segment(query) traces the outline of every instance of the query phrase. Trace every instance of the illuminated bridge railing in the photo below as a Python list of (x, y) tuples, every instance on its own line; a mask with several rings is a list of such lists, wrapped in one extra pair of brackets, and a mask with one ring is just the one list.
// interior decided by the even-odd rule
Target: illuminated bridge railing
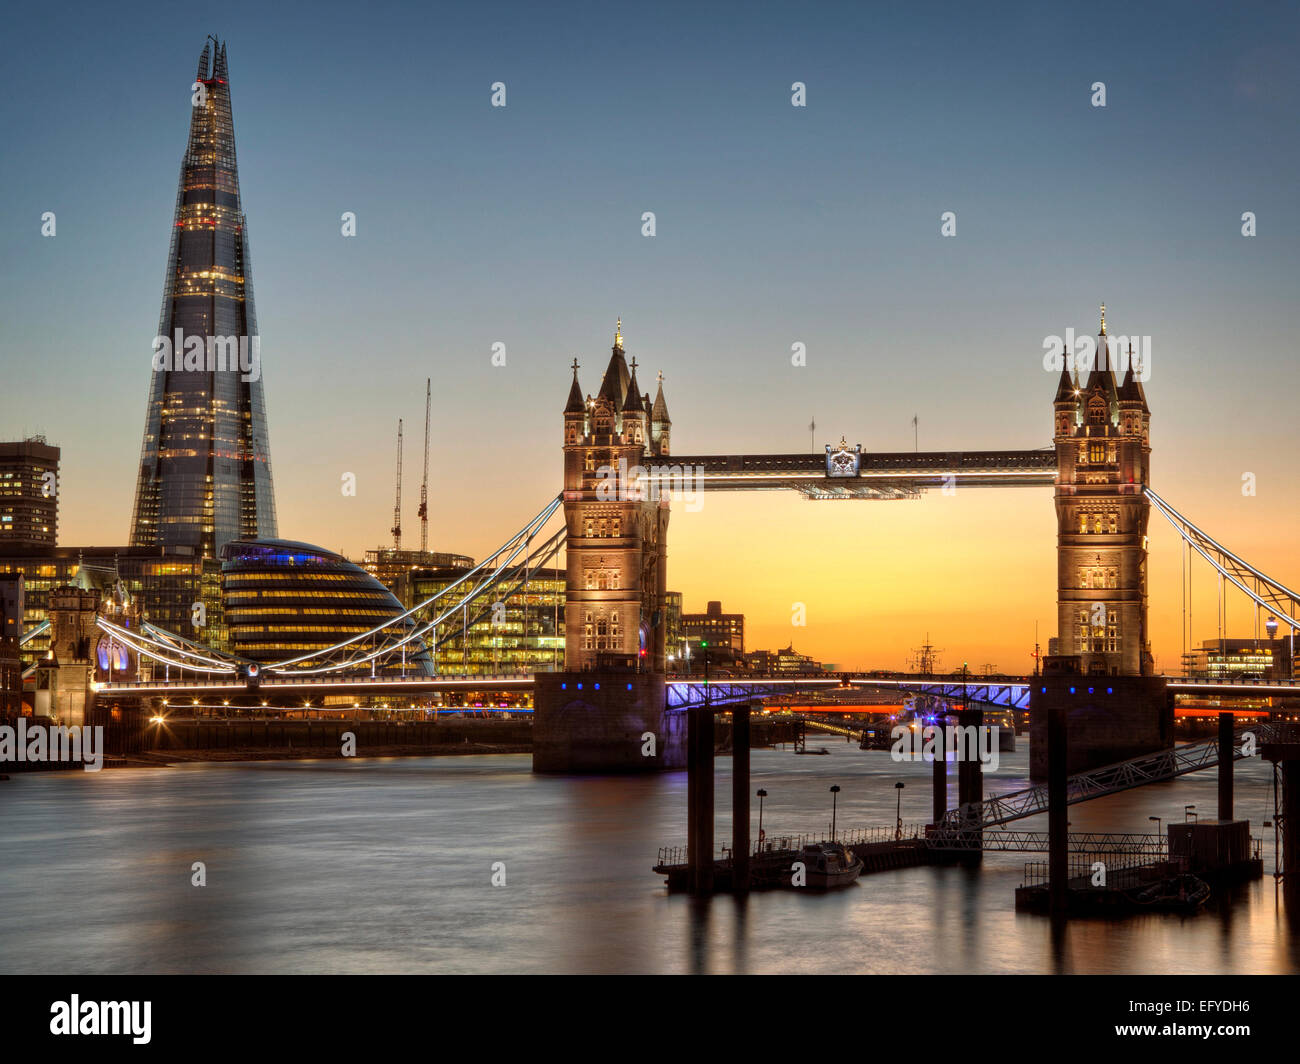
[(848, 687), (877, 687), (937, 698), (954, 704), (964, 700), (971, 705), (1025, 710), (1029, 706), (1030, 684), (1026, 681), (972, 681), (907, 678), (884, 678), (844, 674), (817, 673), (790, 677), (722, 678), (706, 682), (701, 678), (670, 678), (668, 684), (668, 709), (680, 710), (712, 704), (721, 706), (793, 693), (844, 689)]

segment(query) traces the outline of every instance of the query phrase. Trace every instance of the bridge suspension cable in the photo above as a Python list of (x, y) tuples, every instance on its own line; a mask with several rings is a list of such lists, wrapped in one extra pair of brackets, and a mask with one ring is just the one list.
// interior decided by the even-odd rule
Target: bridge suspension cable
[(25, 631), (19, 639), (19, 643), (20, 647), (25, 645), (37, 636), (42, 634), (50, 629), (50, 622), (48, 618), (43, 620), (33, 627)]
[[(399, 615), (365, 632), (327, 648), (262, 666), (263, 674), (277, 672), (298, 675), (312, 675), (343, 670), (391, 656), (414, 643), (423, 648), (423, 637), (468, 603), (477, 600), (499, 584), (513, 569), (514, 560), (525, 551), (531, 558), (533, 541), (561, 504), (563, 496), (557, 495), (542, 510), (492, 554), (448, 586)], [(430, 621), (421, 619), (442, 599), (480, 575), (486, 577), (457, 602), (455, 607), (440, 613)], [(372, 646), (366, 654), (366, 641), (375, 639), (383, 633), (389, 633), (381, 646)]]
[(1293, 633), (1300, 629), (1300, 594), (1263, 573), (1223, 546), (1181, 514), (1148, 487), (1143, 492), (1156, 509), (1173, 525), (1185, 544), (1203, 557), (1220, 575), (1247, 595), (1257, 606), (1266, 610), (1290, 627)]

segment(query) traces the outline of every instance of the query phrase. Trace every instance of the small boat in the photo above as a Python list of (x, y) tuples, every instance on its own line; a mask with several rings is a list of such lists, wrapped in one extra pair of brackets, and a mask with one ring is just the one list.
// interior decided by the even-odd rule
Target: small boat
[(845, 845), (835, 842), (821, 842), (805, 845), (799, 853), (798, 860), (805, 865), (806, 887), (817, 889), (830, 889), (851, 884), (857, 879), (863, 868), (863, 861)]
[(1209, 884), (1193, 875), (1182, 874), (1130, 893), (1129, 898), (1136, 905), (1145, 909), (1180, 912), (1196, 912), (1208, 901), (1211, 891)]
[(793, 752), (800, 755), (807, 755), (811, 756), (816, 755), (829, 755), (830, 752), (827, 748), (823, 747), (822, 748), (812, 749), (797, 749)]

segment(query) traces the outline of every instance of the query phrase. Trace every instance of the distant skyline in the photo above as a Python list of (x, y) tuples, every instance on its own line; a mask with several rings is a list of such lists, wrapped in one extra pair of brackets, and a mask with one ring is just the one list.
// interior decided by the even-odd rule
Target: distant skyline
[[(637, 15), (593, 5), (404, 11), (388, 6), (273, 9), (234, 3), (215, 14), (147, 3), (110, 21), (89, 4), (14, 13), (1, 49), (9, 81), (0, 109), (4, 130), (0, 438), (42, 433), (63, 451), (60, 544), (126, 544), (178, 171), (188, 132), (194, 60), (208, 32), (228, 42), (234, 127), (256, 295), (280, 534), (355, 556), (390, 542), (396, 419), (406, 422), (405, 541), (416, 546), (424, 377), (435, 380), (430, 548), (484, 556), (560, 488), (562, 411), (575, 355), (584, 392), (595, 391), (618, 317), (645, 384), (662, 370), (677, 454), (794, 452), (846, 438), (868, 450), (911, 450), (915, 414), (922, 451), (1048, 447), (1056, 376), (1041, 366), (1045, 336), (1095, 332), (1102, 300), (1112, 333), (1151, 335), (1152, 484), (1165, 498), (1266, 573), (1299, 585), (1295, 304), (1300, 226), (1295, 207), (1298, 14), (1293, 5), (1093, 5), (1068, 14), (1027, 3), (990, 12), (950, 4), (918, 10), (850, 5), (663, 6)], [(1055, 519), (1049, 490), (969, 490), (905, 503), (817, 504), (786, 494), (710, 495), (699, 514), (673, 509), (667, 582), (694, 612), (712, 598), (747, 616), (746, 647), (786, 646), (848, 666), (901, 666), (928, 632), (947, 665), (1029, 670), (1036, 618), (1043, 650), (1055, 630)], [(1152, 515), (1151, 626), (1158, 669), (1174, 671), (1181, 648), (1180, 554), (1173, 531)], [(1196, 638), (1213, 636), (1217, 587), (1200, 566)], [(1254, 630), (1239, 596), (1228, 613), (1232, 635)], [(356, 237), (340, 236), (342, 212), (356, 212)], [(791, 107), (791, 83), (806, 84), (807, 107)], [(956, 236), (940, 236), (942, 212), (956, 212)], [(492, 83), (506, 84), (507, 107), (490, 106)], [(793, 603), (807, 606), (807, 627), (790, 625)], [(340, 494), (343, 473), (357, 474), (357, 496)], [(40, 235), (45, 211), (56, 213), (57, 236)], [(655, 212), (656, 236), (642, 237), (642, 212)], [(791, 366), (793, 343), (806, 344), (807, 366)], [(1091, 106), (1096, 81), (1106, 83), (1106, 107)], [(1246, 211), (1257, 217), (1257, 236), (1241, 236)]]

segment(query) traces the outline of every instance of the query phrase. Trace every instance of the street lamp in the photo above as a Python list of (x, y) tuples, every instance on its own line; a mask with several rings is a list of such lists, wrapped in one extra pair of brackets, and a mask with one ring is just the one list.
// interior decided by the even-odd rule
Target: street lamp
[(1184, 805), (1185, 821), (1197, 822), (1197, 815), (1194, 808), (1196, 808), (1195, 804)]
[(1157, 816), (1149, 816), (1148, 820), (1157, 823), (1157, 835), (1162, 834), (1162, 818)]
[(833, 816), (831, 830), (831, 841), (834, 842), (836, 831), (837, 796), (841, 789), (839, 785), (831, 785), (830, 790), (833, 796)]
[(896, 795), (897, 799), (896, 804), (896, 840), (901, 840), (902, 836), (901, 829), (901, 794), (905, 784), (901, 781), (895, 783)]
[(760, 801), (759, 817), (758, 836), (759, 848), (762, 850), (765, 837), (762, 825), (763, 817), (763, 799), (767, 796), (768, 792), (764, 789), (760, 789), (755, 793)]

